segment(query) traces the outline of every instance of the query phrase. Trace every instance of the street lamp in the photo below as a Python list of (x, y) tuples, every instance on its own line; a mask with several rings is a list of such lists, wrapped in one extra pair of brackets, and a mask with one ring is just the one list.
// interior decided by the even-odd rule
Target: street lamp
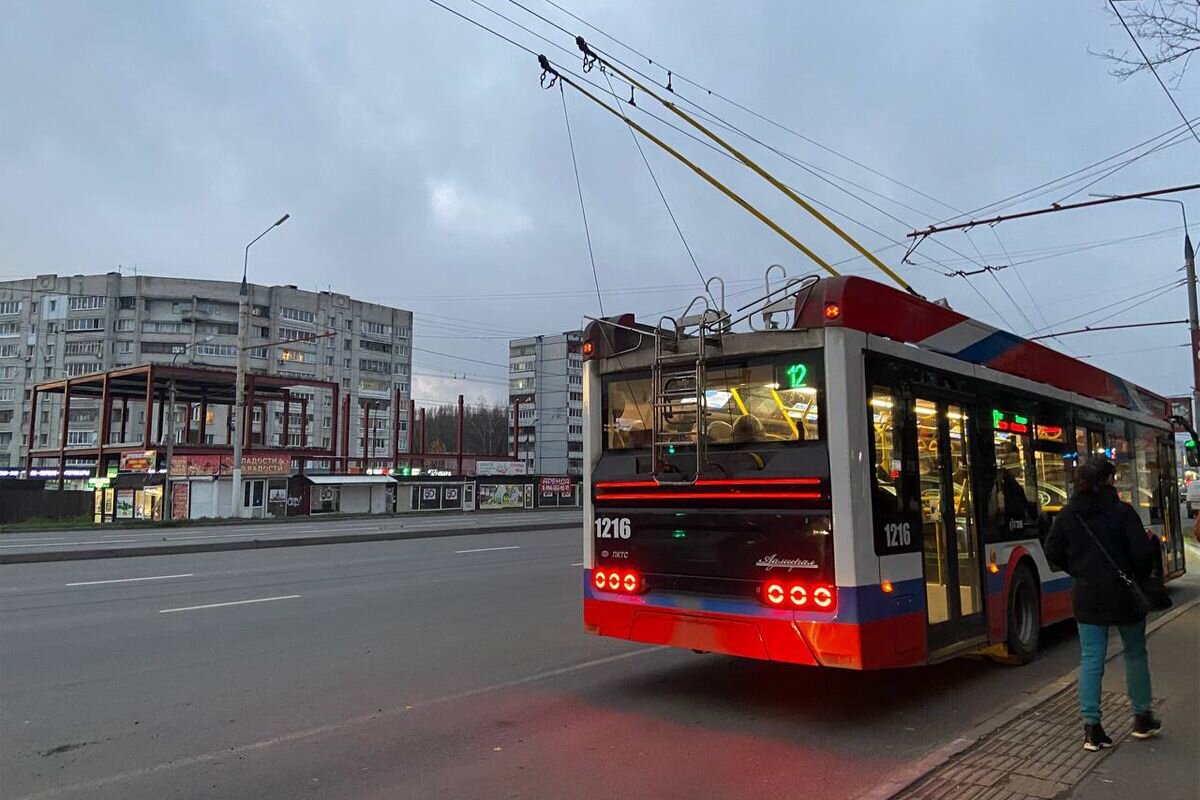
[[(1185, 205), (1182, 201), (1164, 198), (1144, 197), (1135, 199), (1150, 201), (1174, 203), (1180, 207), (1183, 221), (1184, 239), (1184, 251), (1186, 282), (1188, 289), (1189, 320), (1193, 382), (1192, 392), (1193, 404), (1193, 425), (1200, 416), (1200, 313), (1198, 313), (1197, 282), (1195, 263), (1195, 252), (1190, 238)], [(1090, 196), (1108, 198), (1114, 195), (1091, 194)]]
[[(169, 384), (169, 400), (168, 404), (169, 412), (165, 464), (166, 474), (164, 482), (167, 497), (163, 501), (163, 518), (168, 521), (171, 517), (171, 498), (170, 473), (173, 456), (175, 440), (176, 395), (176, 381), (173, 374)], [(175, 367), (178, 357), (197, 345), (211, 342), (215, 337), (209, 336), (190, 343), (176, 350), (173, 355), (170, 366)]]
[(248, 331), (249, 323), (249, 295), (247, 279), (248, 255), (250, 247), (275, 228), (280, 226), (290, 218), (290, 214), (285, 213), (282, 217), (247, 244), (244, 253), (243, 273), (239, 294), (238, 353), (235, 395), (235, 409), (236, 419), (233, 449), (232, 490), (232, 517), (242, 517), (242, 443), (246, 421), (245, 398), (245, 387)]

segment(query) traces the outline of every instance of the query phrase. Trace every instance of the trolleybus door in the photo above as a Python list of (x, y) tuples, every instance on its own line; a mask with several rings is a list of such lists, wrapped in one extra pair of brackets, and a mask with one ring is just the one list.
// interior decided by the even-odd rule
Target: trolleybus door
[(929, 650), (933, 654), (985, 632), (982, 585), (981, 556), (969, 409), (953, 401), (918, 398), (914, 402), (917, 454), (921, 500), (924, 574), (925, 579)]

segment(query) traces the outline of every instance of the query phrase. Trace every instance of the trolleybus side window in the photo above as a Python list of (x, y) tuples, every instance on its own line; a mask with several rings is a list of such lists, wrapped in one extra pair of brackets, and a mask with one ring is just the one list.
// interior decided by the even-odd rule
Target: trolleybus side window
[(995, 462), (995, 486), (992, 506), (993, 516), (993, 539), (1029, 538), (1037, 517), (1037, 489), (1034, 475), (1032, 437), (1033, 426), (1028, 416), (1001, 410), (992, 410), (993, 439)]
[(871, 452), (872, 462), (872, 485), (875, 550), (878, 555), (918, 552), (922, 549), (922, 519), (910, 485), (911, 481), (903, 461), (903, 440), (912, 427), (905, 425), (905, 402), (885, 388), (874, 387), (869, 402), (870, 423), (872, 428)]
[(1051, 417), (1037, 420), (1035, 427), (1034, 452), (1037, 482), (1036, 487), (1038, 502), (1038, 536), (1044, 539), (1055, 516), (1067, 502), (1069, 496), (1068, 451), (1064, 424)]
[(1133, 503), (1144, 526), (1163, 524), (1165, 504), (1164, 499), (1164, 488), (1159, 460), (1158, 431), (1135, 424), (1135, 460), (1137, 479), (1137, 501)]
[(1107, 438), (1108, 448), (1107, 455), (1113, 462), (1116, 468), (1116, 478), (1115, 485), (1121, 500), (1136, 505), (1134, 496), (1135, 488), (1134, 465), (1127, 430), (1127, 423), (1123, 420), (1118, 420), (1107, 424)]

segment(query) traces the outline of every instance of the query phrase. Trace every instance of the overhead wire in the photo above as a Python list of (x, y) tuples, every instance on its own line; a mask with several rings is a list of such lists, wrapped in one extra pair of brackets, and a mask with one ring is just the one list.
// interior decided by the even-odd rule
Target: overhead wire
[(1153, 63), (1147, 56), (1140, 43), (1124, 19), (1113, 0), (1108, 0), (1109, 5), (1135, 46), (1158, 83), (1179, 115), (1184, 121), (1196, 141), (1200, 145), (1200, 136), (1185, 115), (1159, 74)]

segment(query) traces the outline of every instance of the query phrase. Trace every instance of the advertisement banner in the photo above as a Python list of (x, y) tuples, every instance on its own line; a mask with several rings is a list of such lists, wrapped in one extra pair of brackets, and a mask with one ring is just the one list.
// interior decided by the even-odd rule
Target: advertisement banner
[(480, 509), (498, 509), (525, 508), (525, 492), (527, 487), (523, 484), (479, 484), (478, 489), (479, 505)]
[(183, 481), (181, 482), (175, 482), (172, 486), (171, 509), (171, 518), (176, 520), (189, 518), (190, 508), (190, 482)]
[(1188, 424), (1195, 428), (1195, 423), (1192, 412), (1192, 398), (1187, 396), (1169, 397), (1168, 399), (1171, 415), (1181, 417), (1188, 421)]
[(120, 471), (145, 472), (154, 472), (157, 468), (157, 452), (152, 450), (122, 453), (120, 459)]
[(572, 494), (572, 486), (571, 479), (567, 476), (542, 476), (539, 480), (539, 492), (544, 495), (568, 495)]
[(485, 476), (527, 475), (527, 468), (525, 462), (517, 461), (489, 461), (481, 460), (476, 462), (475, 469), (476, 475)]
[[(173, 457), (170, 469), (171, 475), (176, 477), (193, 476), (209, 476), (218, 475), (224, 477), (232, 474), (232, 457), (227, 455), (187, 455)], [(243, 457), (242, 468), (243, 477), (290, 476), (292, 469), (290, 456), (253, 455)]]
[(131, 488), (130, 490), (118, 490), (116, 493), (116, 502), (115, 517), (119, 519), (129, 519), (133, 518), (134, 510), (134, 492)]

